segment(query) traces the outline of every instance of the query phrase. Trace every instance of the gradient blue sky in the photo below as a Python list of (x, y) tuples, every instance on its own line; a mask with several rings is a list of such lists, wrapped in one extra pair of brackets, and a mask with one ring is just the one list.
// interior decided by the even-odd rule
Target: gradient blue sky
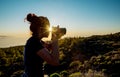
[(66, 36), (87, 36), (101, 34), (108, 34), (118, 32), (120, 31), (120, 0), (0, 0), (0, 35), (6, 35), (25, 36), (29, 34), (29, 26), (28, 22), (24, 22), (24, 19), (28, 13), (34, 13), (38, 15), (39, 16), (46, 16), (50, 20), (51, 26), (56, 25), (54, 26), (59, 25), (62, 27), (66, 27), (68, 31)]

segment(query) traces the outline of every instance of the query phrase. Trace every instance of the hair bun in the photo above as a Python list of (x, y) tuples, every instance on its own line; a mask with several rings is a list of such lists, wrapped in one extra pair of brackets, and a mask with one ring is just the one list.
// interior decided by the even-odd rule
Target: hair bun
[(33, 22), (35, 17), (38, 17), (34, 14), (28, 13), (30, 14), (28, 14), (26, 19), (28, 20), (26, 21)]

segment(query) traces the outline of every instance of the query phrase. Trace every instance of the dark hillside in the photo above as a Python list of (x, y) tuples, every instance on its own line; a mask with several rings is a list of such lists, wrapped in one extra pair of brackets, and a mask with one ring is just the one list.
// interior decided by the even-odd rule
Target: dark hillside
[(102, 55), (113, 50), (115, 50), (119, 48), (120, 48), (120, 32), (118, 33), (106, 35), (95, 35), (84, 39), (80, 45), (82, 51), (84, 51), (87, 57), (88, 56), (90, 58), (92, 56)]
[[(97, 71), (101, 71), (106, 74), (109, 76), (107, 77), (120, 77), (120, 70), (119, 72), (120, 66), (120, 32), (117, 33), (105, 35), (96, 35), (88, 37), (82, 37), (66, 38), (59, 40), (59, 44), (60, 60), (60, 66), (58, 67), (53, 67), (49, 66), (50, 65), (45, 65), (45, 67), (47, 67), (46, 73), (50, 74), (49, 75), (55, 72), (59, 73), (63, 71), (67, 71), (69, 75), (70, 74), (77, 72), (85, 73), (86, 71), (86, 74), (89, 70), (90, 69)], [(17, 47), (1, 48), (0, 49), (0, 77), (19, 77), (23, 72), (24, 67), (23, 64), (23, 56), (24, 46), (15, 46)], [(49, 69), (47, 68), (49, 67)], [(52, 71), (51, 69), (52, 68)]]
[(16, 46), (16, 47), (2, 48), (0, 48), (0, 77), (13, 77), (14, 74), (19, 71), (19, 74), (23, 72), (24, 71), (22, 71), (24, 67), (23, 66), (23, 54), (24, 46)]
[(87, 63), (88, 64), (83, 64), (85, 65), (84, 69), (86, 70), (90, 69), (98, 71), (101, 71), (108, 75), (108, 77), (119, 77), (120, 75), (120, 70), (119, 72), (120, 66), (120, 49), (117, 49), (119, 50), (109, 52), (103, 55), (95, 56), (91, 57), (90, 61), (89, 59)]

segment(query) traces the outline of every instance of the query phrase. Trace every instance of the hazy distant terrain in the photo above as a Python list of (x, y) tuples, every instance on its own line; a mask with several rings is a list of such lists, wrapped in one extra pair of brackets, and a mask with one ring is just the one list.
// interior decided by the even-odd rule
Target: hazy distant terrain
[(3, 48), (12, 46), (25, 45), (27, 38), (26, 37), (22, 37), (8, 36), (4, 36), (0, 35), (0, 48)]

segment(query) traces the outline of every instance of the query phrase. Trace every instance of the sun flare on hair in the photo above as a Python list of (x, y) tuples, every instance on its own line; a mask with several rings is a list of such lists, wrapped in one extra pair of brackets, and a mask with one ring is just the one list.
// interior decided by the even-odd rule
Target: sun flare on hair
[(51, 28), (50, 26), (49, 31), (52, 32), (52, 27)]

